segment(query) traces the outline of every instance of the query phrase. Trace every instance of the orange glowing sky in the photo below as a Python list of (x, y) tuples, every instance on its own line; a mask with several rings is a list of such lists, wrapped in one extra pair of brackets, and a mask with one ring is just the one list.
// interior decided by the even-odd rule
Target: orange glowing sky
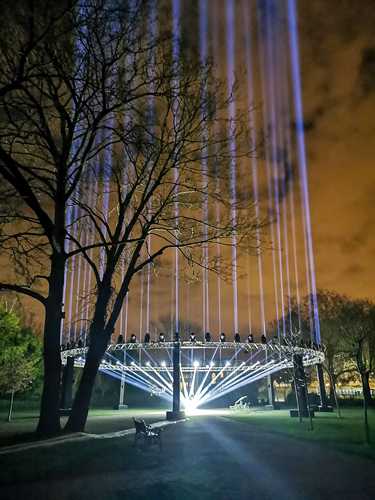
[[(375, 44), (373, 33), (375, 14), (373, 0), (298, 0), (304, 115), (309, 173), (310, 199), (317, 282), (318, 288), (326, 288), (355, 297), (367, 297), (375, 301), (375, 285), (373, 267), (375, 256), (375, 164)], [(151, 295), (151, 324), (155, 328), (168, 330), (166, 324), (170, 319), (173, 300), (171, 285), (173, 278), (170, 263), (160, 276), (153, 276)], [(202, 308), (201, 283), (193, 284), (181, 283), (181, 316), (198, 326), (202, 324)], [(271, 252), (264, 250), (265, 271), (266, 321), (274, 320), (273, 279), (271, 268)], [(140, 283), (137, 277), (131, 287), (130, 300), (129, 330), (139, 331), (140, 315), (139, 301)], [(222, 283), (222, 328), (229, 332), (233, 330), (231, 284)], [(248, 290), (246, 278), (239, 281), (239, 311), (241, 331), (247, 330), (248, 322)], [(236, 19), (236, 48), (237, 71), (240, 78), (244, 54), (241, 12), (237, 6)], [(208, 0), (211, 15), (211, 5), (219, 16), (222, 60), (219, 64), (221, 71), (225, 75), (225, 56), (223, 30), (224, 17), (223, 12), (224, 0)], [(217, 280), (214, 275), (210, 279), (210, 329), (214, 332), (218, 331), (217, 308)], [(253, 305), (252, 320), (257, 329), (259, 322), (258, 292), (255, 286), (250, 292), (250, 301)], [(194, 2), (186, 0), (184, 13), (194, 19), (197, 13)], [(303, 249), (301, 241), (298, 253), (299, 262), (303, 262)], [(254, 258), (251, 259), (251, 273), (254, 280)], [(197, 36), (196, 29), (191, 29), (191, 41)], [(241, 274), (246, 268), (246, 263), (242, 262)], [(143, 308), (143, 325), (145, 320), (145, 306)], [(301, 282), (301, 291), (306, 290)], [(239, 88), (242, 95), (245, 89)]]
[[(375, 44), (373, 38), (375, 11), (371, 0), (356, 2), (349, 0), (300, 0), (298, 4), (304, 114), (309, 173), (309, 181), (317, 282), (318, 288), (327, 288), (355, 297), (368, 297), (375, 300), (375, 288), (373, 266), (375, 251), (374, 219), (375, 215), (375, 139)], [(201, 283), (189, 287), (182, 285), (181, 315), (190, 317), (198, 326), (202, 321), (202, 306)], [(154, 315), (167, 319), (171, 312), (171, 281), (167, 278), (163, 283), (159, 280), (154, 299)], [(274, 320), (273, 280), (270, 252), (264, 251), (265, 275), (266, 321)], [(231, 332), (233, 323), (231, 285), (223, 284), (222, 316), (224, 329)], [(239, 281), (239, 311), (241, 330), (246, 330), (248, 323), (248, 295), (246, 278)], [(236, 68), (241, 86), (243, 54), (243, 36), (239, 6), (236, 16)], [(225, 29), (224, 2), (214, 2), (219, 16), (221, 74), (225, 75)], [(211, 330), (218, 331), (216, 277), (210, 277), (210, 294)], [(256, 330), (259, 324), (257, 286), (250, 293), (250, 301), (253, 305), (252, 317)], [(139, 289), (134, 287), (132, 323), (136, 332), (139, 324), (137, 305)], [(303, 247), (300, 239), (299, 260), (303, 268)], [(305, 290), (302, 278), (301, 291)]]

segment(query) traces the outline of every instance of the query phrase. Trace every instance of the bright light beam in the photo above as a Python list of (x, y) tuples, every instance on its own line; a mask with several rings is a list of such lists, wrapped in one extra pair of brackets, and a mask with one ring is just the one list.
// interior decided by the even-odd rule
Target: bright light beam
[(238, 384), (235, 385), (235, 387), (231, 387), (224, 391), (219, 393), (213, 394), (209, 400), (205, 401), (205, 403), (210, 402), (227, 394), (244, 386), (254, 382), (266, 376), (276, 372), (283, 368), (281, 363), (280, 362), (280, 366), (277, 366), (272, 369), (271, 369), (266, 372), (259, 373), (259, 375), (254, 377), (251, 376)]
[(254, 367), (260, 363), (258, 362), (251, 366), (249, 366), (234, 378), (235, 379), (223, 381), (225, 383), (222, 383), (216, 387), (211, 391), (211, 395), (219, 392), (221, 393), (226, 390), (232, 388), (234, 389), (242, 380), (247, 379), (251, 379), (254, 375), (256, 373), (263, 370), (269, 365), (273, 365), (275, 361), (270, 361), (267, 365), (263, 365), (258, 368), (254, 371)]
[(239, 373), (238, 372), (239, 370), (243, 368), (244, 362), (242, 364), (237, 367), (229, 374), (227, 378), (222, 380), (217, 386), (213, 387), (210, 391), (206, 391), (204, 395), (200, 397), (202, 402), (206, 402), (207, 399), (211, 393), (214, 393), (222, 389), (219, 389), (226, 386), (229, 384), (235, 383), (235, 381), (244, 376), (244, 371), (248, 372), (249, 368), (250, 367), (247, 367)]
[(320, 343), (320, 326), (316, 287), (315, 266), (312, 237), (310, 209), (307, 168), (306, 152), (303, 129), (303, 113), (301, 89), (300, 63), (299, 60), (299, 46), (297, 22), (297, 13), (295, 0), (288, 0), (288, 17), (290, 40), (291, 68), (292, 74), (292, 83), (294, 92), (295, 116), (297, 126), (296, 131), (298, 160), (300, 175), (300, 179), (305, 219), (306, 221), (306, 234), (308, 246), (308, 255), (309, 259), (312, 297), (314, 314), (315, 338), (316, 343)]
[(198, 366), (199, 366), (195, 360), (194, 364), (194, 368), (192, 380), (189, 392), (189, 398), (191, 398), (193, 396), (194, 392), (195, 380)]
[(198, 388), (196, 393), (196, 397), (199, 398), (202, 390), (211, 371), (211, 369), (213, 366), (212, 364), (213, 362), (218, 349), (218, 347), (217, 346), (211, 358), (209, 365), (209, 369), (206, 373), (201, 383)]
[(182, 381), (183, 395), (184, 398), (187, 399), (188, 399), (188, 396), (186, 383), (183, 371), (182, 372), (181, 364), (180, 366), (180, 373)]
[[(200, 399), (201, 398), (206, 394), (209, 389), (213, 384), (212, 379), (210, 382), (204, 389), (200, 395)], [(231, 377), (232, 376), (241, 368), (242, 364), (238, 366), (230, 373), (231, 374), (227, 377)], [(216, 379), (221, 376), (221, 375), (225, 370), (228, 367), (224, 365), (220, 371), (215, 378)], [(221, 381), (220, 385), (222, 383)], [(233, 359), (234, 355), (232, 358)]]
[(161, 382), (154, 377), (149, 373), (144, 370), (140, 365), (137, 365), (137, 368), (143, 373), (157, 384), (162, 386), (165, 389), (172, 395), (173, 391), (172, 389), (172, 385), (165, 380), (160, 374), (159, 371), (158, 373), (152, 365), (151, 368)]
[[(173, 392), (172, 384), (165, 380), (159, 372), (152, 366), (151, 367), (151, 368), (156, 375), (168, 389), (172, 394)], [(168, 368), (166, 371), (167, 371), (168, 375), (170, 375)], [(174, 378), (170, 377), (172, 381), (174, 380), (172, 379)]]

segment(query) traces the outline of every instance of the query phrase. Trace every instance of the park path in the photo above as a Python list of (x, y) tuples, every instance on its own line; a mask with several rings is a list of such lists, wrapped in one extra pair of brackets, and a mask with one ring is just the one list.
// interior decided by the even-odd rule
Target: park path
[(126, 456), (122, 470), (111, 471), (111, 461), (121, 448), (115, 445), (112, 452), (107, 450), (102, 459), (106, 465), (101, 473), (90, 474), (86, 471), (84, 477), (79, 477), (14, 484), (4, 488), (0, 493), (1, 499), (76, 500), (120, 500), (204, 500), (208, 499), (219, 500), (265, 499), (286, 500), (373, 500), (375, 496), (375, 463), (369, 460), (328, 449), (317, 444), (300, 441), (287, 437), (259, 431), (254, 427), (222, 417), (194, 417), (188, 421), (166, 429), (164, 437), (164, 449), (161, 454), (155, 449), (142, 453), (141, 460)]

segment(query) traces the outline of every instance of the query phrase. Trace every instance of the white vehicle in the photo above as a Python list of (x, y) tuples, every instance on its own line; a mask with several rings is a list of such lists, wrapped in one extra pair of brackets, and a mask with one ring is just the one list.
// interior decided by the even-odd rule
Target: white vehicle
[(242, 396), (232, 405), (230, 405), (228, 409), (237, 411), (238, 410), (246, 410), (250, 409), (250, 404), (244, 400), (248, 399), (247, 398), (247, 396)]

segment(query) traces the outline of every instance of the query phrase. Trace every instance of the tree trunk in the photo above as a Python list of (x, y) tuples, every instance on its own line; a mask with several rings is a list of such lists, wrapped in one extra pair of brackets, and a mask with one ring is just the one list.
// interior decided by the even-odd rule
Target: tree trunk
[(366, 371), (361, 373), (361, 377), (363, 393), (363, 397), (366, 401), (367, 406), (373, 406), (373, 402), (369, 381), (369, 372)]
[(37, 429), (37, 433), (44, 436), (48, 436), (56, 434), (61, 430), (59, 412), (60, 390), (61, 364), (60, 341), (60, 331), (61, 327), (64, 281), (64, 272), (65, 260), (63, 254), (59, 253), (54, 253), (51, 259), (51, 269), (49, 281), (49, 293), (46, 304), (44, 331), (44, 349), (43, 353), (44, 369), (44, 380), (39, 421)]
[(328, 371), (330, 382), (330, 386), (332, 389), (333, 393), (333, 397), (332, 401), (334, 401), (338, 413), (338, 417), (341, 418), (341, 409), (338, 400), (336, 389), (336, 383), (334, 377), (334, 375), (329, 371)]
[(319, 363), (319, 364), (316, 365), (316, 371), (318, 376), (319, 390), (320, 402), (320, 404), (324, 409), (327, 405), (327, 395), (325, 383), (324, 378), (323, 365)]
[(326, 366), (326, 369), (329, 376), (329, 398), (332, 405), (335, 402), (336, 388), (336, 383), (335, 370), (334, 366), (332, 362), (328, 362), (328, 366)]
[(14, 401), (14, 391), (12, 391), (11, 394), (9, 408), (8, 414), (7, 421), (10, 422), (12, 418), (13, 405)]
[(97, 294), (95, 310), (89, 333), (90, 343), (78, 389), (75, 395), (70, 416), (64, 430), (72, 432), (80, 432), (84, 431), (94, 384), (97, 373), (102, 359), (104, 355), (112, 332), (105, 324), (108, 305), (112, 294), (111, 281), (114, 272), (114, 268), (110, 268), (105, 271), (101, 284)]
[(105, 335), (101, 331), (101, 335), (93, 335), (90, 333), (91, 339), (90, 346), (87, 355), (85, 364), (79, 386), (73, 402), (72, 411), (65, 428), (65, 430), (72, 432), (83, 432), (85, 427), (94, 384), (99, 367), (107, 346), (107, 340)]
[(369, 385), (369, 372), (361, 372), (361, 376), (363, 393), (363, 400), (364, 420), (365, 440), (368, 445), (370, 442), (370, 431), (368, 419), (368, 407), (371, 402), (371, 393)]

